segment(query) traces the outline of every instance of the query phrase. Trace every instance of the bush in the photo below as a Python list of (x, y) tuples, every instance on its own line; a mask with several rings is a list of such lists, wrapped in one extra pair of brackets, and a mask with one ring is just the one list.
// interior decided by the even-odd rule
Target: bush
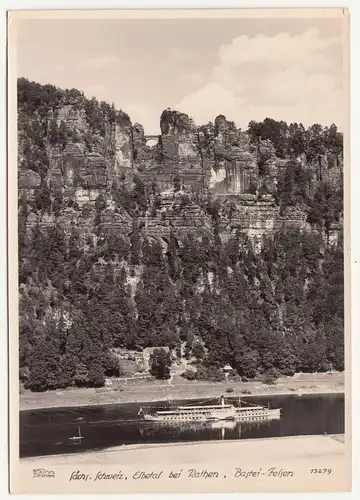
[(191, 370), (187, 370), (181, 374), (181, 378), (182, 377), (188, 380), (195, 380), (197, 377), (197, 373), (195, 371)]
[(295, 369), (289, 368), (285, 368), (287, 369), (282, 370), (282, 373), (283, 375), (291, 377), (295, 375)]
[(278, 374), (275, 369), (269, 369), (263, 374), (262, 379), (262, 383), (269, 385), (273, 385), (277, 379), (278, 378)]
[(198, 365), (197, 372), (197, 379), (202, 380), (217, 382), (220, 382), (225, 380), (225, 376), (222, 370), (218, 369), (217, 367), (213, 366), (206, 367), (202, 365)]

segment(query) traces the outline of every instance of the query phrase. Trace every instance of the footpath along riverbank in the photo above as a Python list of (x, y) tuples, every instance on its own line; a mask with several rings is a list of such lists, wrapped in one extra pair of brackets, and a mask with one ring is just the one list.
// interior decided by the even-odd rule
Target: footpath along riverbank
[(71, 407), (105, 405), (131, 403), (140, 403), (170, 400), (186, 400), (206, 398), (215, 398), (223, 394), (229, 397), (266, 396), (278, 395), (343, 393), (345, 389), (344, 373), (327, 373), (325, 374), (298, 374), (293, 377), (283, 377), (279, 379), (272, 385), (266, 385), (260, 382), (232, 382), (224, 383), (202, 382), (194, 382), (174, 383), (173, 385), (149, 383), (128, 386), (119, 391), (115, 390), (77, 389), (58, 391), (48, 391), (44, 393), (32, 393), (28, 391), (20, 395), (20, 410), (30, 410), (61, 407)]

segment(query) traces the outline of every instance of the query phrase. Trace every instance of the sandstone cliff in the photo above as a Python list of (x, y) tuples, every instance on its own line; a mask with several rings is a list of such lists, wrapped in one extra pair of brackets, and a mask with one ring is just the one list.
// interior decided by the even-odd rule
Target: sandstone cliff
[(265, 119), (262, 123), (251, 122), (244, 132), (222, 114), (206, 125), (198, 126), (184, 113), (166, 108), (159, 118), (159, 134), (149, 136), (140, 123), (132, 123), (129, 115), (106, 103), (88, 99), (78, 89), (65, 90), (20, 79), (18, 83), (19, 279), (20, 379), (31, 389), (37, 391), (75, 386), (103, 386), (107, 377), (119, 375), (120, 367), (111, 350), (118, 348), (135, 349), (165, 345), (181, 354), (183, 345), (196, 358), (196, 378), (218, 380), (223, 366), (229, 364), (239, 376), (292, 374), (297, 371), (342, 370), (344, 365), (343, 346), (342, 136), (335, 127), (304, 126)]
[[(65, 226), (73, 223), (75, 215), (69, 215), (64, 208), (71, 206), (77, 219), (87, 220), (83, 212), (94, 210), (96, 200), (100, 194), (107, 199), (107, 209), (100, 219), (104, 230), (115, 228), (127, 234), (131, 217), (141, 217), (143, 230), (150, 235), (168, 234), (170, 230), (184, 233), (190, 228), (210, 228), (209, 215), (204, 213), (205, 198), (217, 198), (221, 207), (220, 237), (227, 238), (232, 231), (239, 230), (253, 237), (284, 224), (305, 228), (309, 227), (308, 207), (295, 199), (286, 203), (279, 202), (279, 191), (286, 189), (287, 183), (294, 182), (294, 167), (289, 175), (289, 161), (296, 161), (300, 169), (299, 175), (306, 186), (308, 198), (314, 197), (320, 181), (335, 187), (340, 186), (342, 177), (342, 151), (334, 151), (323, 147), (310, 156), (305, 153), (297, 157), (277, 158), (272, 140), (257, 137), (255, 141), (251, 133), (242, 131), (222, 115), (215, 117), (214, 122), (204, 126), (196, 126), (192, 119), (183, 113), (169, 109), (163, 111), (159, 120), (159, 136), (147, 135), (140, 123), (133, 124), (126, 113), (94, 100), (87, 101), (81, 93), (67, 96), (67, 103), (63, 104), (64, 99), (52, 102), (44, 116), (29, 113), (25, 105), (19, 105), (19, 194), (32, 201), (44, 187), (48, 189), (51, 201), (61, 198), (62, 209), (57, 221)], [(143, 203), (139, 213), (127, 209), (118, 201), (125, 192), (131, 197), (135, 176), (138, 187), (141, 183)], [(32, 227), (35, 220), (43, 225), (52, 223), (54, 217), (34, 211), (26, 223)], [(233, 212), (231, 218), (226, 215), (231, 204)], [(92, 224), (90, 218), (83, 226)], [(336, 231), (335, 225), (327, 230)]]

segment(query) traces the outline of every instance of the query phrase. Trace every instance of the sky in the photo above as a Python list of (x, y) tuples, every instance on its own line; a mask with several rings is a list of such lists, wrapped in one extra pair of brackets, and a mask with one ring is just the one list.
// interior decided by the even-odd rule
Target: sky
[(83, 91), (87, 97), (115, 103), (116, 107), (128, 113), (133, 123), (138, 122), (144, 125), (146, 134), (158, 134), (160, 113), (167, 107), (187, 113), (199, 125), (212, 121), (220, 113), (245, 130), (250, 120), (260, 121), (267, 117), (289, 122), (302, 122), (306, 127), (316, 122), (326, 126), (335, 123), (343, 130), (346, 118), (344, 99), (342, 56), (342, 25), (340, 19), (248, 19), (149, 19), (77, 20), (29, 19), (20, 21), (18, 35), (18, 75), (43, 84), (50, 83), (62, 88), (76, 88)]

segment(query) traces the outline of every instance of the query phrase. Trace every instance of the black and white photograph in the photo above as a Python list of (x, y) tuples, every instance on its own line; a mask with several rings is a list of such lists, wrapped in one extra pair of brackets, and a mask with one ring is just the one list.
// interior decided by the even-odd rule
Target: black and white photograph
[(349, 14), (345, 9), (241, 10), (231, 11), (14, 11), (9, 13), (9, 180), (10, 338), (11, 490), (16, 493), (167, 493), (347, 491), (351, 488), (349, 382), (350, 371), (346, 252), (348, 241), (347, 179), (349, 174), (348, 31)]

